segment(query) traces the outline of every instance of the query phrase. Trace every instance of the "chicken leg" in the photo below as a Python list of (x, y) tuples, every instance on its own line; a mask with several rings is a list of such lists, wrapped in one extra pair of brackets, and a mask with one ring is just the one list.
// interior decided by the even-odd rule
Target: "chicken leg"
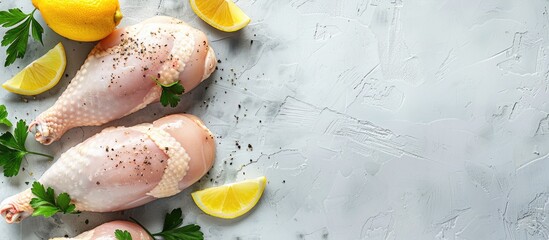
[(138, 24), (117, 30), (100, 42), (91, 52), (83, 65), (67, 88), (53, 106), (38, 116), (30, 125), (30, 129), (36, 132), (35, 138), (43, 144), (49, 144), (57, 140), (69, 129), (81, 126), (97, 126), (133, 113), (152, 103), (159, 101), (163, 89), (156, 83), (169, 84), (180, 81), (186, 91), (190, 91), (213, 72), (217, 63), (214, 51), (209, 45), (205, 34), (177, 19), (169, 17), (154, 17)]
[[(46, 171), (38, 181), (47, 187), (51, 187), (58, 193), (65, 192), (69, 194), (78, 211), (104, 212), (112, 212), (137, 207), (159, 198), (173, 196), (200, 179), (212, 166), (215, 154), (215, 143), (211, 133), (197, 117), (190, 115), (177, 114), (164, 117), (150, 124), (143, 124), (132, 127), (125, 127), (109, 128), (68, 150)], [(0, 213), (8, 223), (18, 222), (31, 214), (33, 210), (29, 203), (33, 197), (30, 188), (5, 200), (0, 205)]]

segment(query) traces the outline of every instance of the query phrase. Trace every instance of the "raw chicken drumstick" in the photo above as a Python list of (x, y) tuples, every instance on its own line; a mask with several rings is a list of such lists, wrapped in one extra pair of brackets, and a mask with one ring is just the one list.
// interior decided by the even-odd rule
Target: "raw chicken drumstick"
[(101, 225), (89, 231), (87, 231), (73, 238), (54, 238), (49, 240), (90, 240), (94, 239), (111, 240), (116, 240), (115, 235), (115, 230), (128, 231), (131, 235), (133, 240), (153, 240), (140, 226), (134, 223), (125, 221), (113, 221)]
[(35, 138), (40, 142), (47, 145), (57, 140), (69, 129), (81, 126), (97, 126), (133, 113), (152, 103), (159, 101), (162, 89), (157, 83), (168, 84), (180, 81), (186, 92), (190, 91), (213, 72), (217, 63), (214, 51), (209, 45), (205, 34), (177, 19), (169, 17), (154, 17), (138, 24), (117, 30), (100, 42), (91, 52), (83, 65), (64, 92), (53, 106), (38, 116), (30, 125), (30, 129), (36, 132)]
[[(158, 198), (173, 196), (200, 179), (212, 166), (215, 154), (215, 144), (212, 134), (197, 117), (190, 115), (176, 114), (164, 117), (150, 124), (143, 124), (132, 127), (126, 127), (108, 128), (65, 152), (42, 176), (38, 181), (46, 187), (52, 187), (57, 194), (64, 192), (69, 193), (78, 211), (107, 212), (117, 211), (136, 207), (145, 204)], [(0, 204), (0, 213), (8, 223), (18, 222), (34, 212), (29, 203), (33, 195), (29, 188), (23, 192), (8, 198)]]

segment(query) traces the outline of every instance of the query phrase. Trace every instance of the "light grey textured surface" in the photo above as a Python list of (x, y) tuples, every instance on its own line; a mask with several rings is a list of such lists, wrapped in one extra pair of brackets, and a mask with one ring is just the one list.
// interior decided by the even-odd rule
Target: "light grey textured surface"
[[(47, 220), (40, 218), (28, 219), (18, 225), (0, 224), (1, 239), (46, 239), (51, 236), (74, 235), (111, 219), (137, 218), (154, 228), (159, 226), (166, 211), (182, 206), (186, 221), (200, 224), (208, 239), (549, 239), (549, 104), (549, 26), (548, 1), (482, 0), (438, 1), (428, 0), (289, 0), (271, 1), (241, 0), (237, 2), (254, 21), (238, 33), (222, 33), (208, 26), (195, 16), (185, 0), (121, 0), (125, 17), (121, 25), (130, 25), (157, 14), (177, 17), (206, 32), (222, 63), (210, 79), (184, 97), (184, 103), (176, 109), (163, 109), (157, 104), (109, 125), (130, 125), (152, 120), (168, 113), (184, 111), (199, 115), (218, 137), (217, 161), (209, 176), (179, 195), (121, 213), (66, 216)], [(232, 221), (216, 219), (203, 214), (191, 201), (190, 192), (204, 187), (232, 182), (266, 174), (269, 181), (265, 194), (255, 209), (245, 217)], [(68, 77), (51, 91), (35, 98), (23, 98), (0, 91), (0, 101), (8, 105), (11, 116), (30, 120), (51, 105), (63, 90), (93, 45), (67, 41), (46, 29), (44, 48), (33, 42), (27, 58), (2, 71), (5, 80), (24, 66), (60, 41), (64, 42), (68, 55)], [(4, 198), (26, 188), (25, 182), (38, 178), (52, 163), (30, 156), (24, 164), (26, 170), (16, 178), (1, 180), (0, 197)], [(59, 142), (47, 147), (29, 141), (28, 146), (58, 155), (102, 128), (96, 127), (73, 129)], [(29, 11), (28, 1), (1, 1), (0, 9), (23, 5)]]

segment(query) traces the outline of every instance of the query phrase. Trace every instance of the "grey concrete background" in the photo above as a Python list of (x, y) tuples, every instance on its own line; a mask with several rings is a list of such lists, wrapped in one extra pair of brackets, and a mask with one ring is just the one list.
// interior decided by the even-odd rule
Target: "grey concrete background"
[[(135, 217), (154, 229), (159, 228), (165, 213), (175, 207), (182, 207), (186, 222), (199, 223), (208, 239), (549, 239), (549, 114), (548, 1), (478, 0), (447, 1), (421, 0), (288, 0), (272, 1), (240, 0), (236, 2), (254, 21), (238, 33), (222, 33), (208, 26), (195, 16), (186, 0), (121, 0), (125, 17), (121, 25), (130, 25), (155, 15), (167, 15), (179, 18), (206, 32), (222, 63), (210, 79), (185, 96), (182, 104), (177, 109), (163, 109), (157, 104), (108, 125), (130, 125), (153, 120), (168, 113), (189, 112), (200, 116), (218, 137), (217, 159), (214, 167), (202, 181), (177, 196), (120, 213), (101, 214), (87, 213), (76, 216), (62, 216), (52, 219), (34, 218), (17, 225), (0, 224), (0, 239), (46, 239), (53, 236), (74, 235), (109, 220)], [(7, 68), (2, 68), (2, 78), (7, 79), (60, 41), (64, 43), (68, 54), (67, 78), (51, 91), (34, 98), (20, 97), (0, 90), (0, 102), (7, 105), (12, 117), (30, 120), (55, 102), (94, 44), (69, 41), (46, 29), (44, 47), (31, 42), (28, 57)], [(269, 181), (265, 194), (254, 210), (244, 217), (231, 221), (216, 219), (203, 214), (192, 202), (190, 193), (195, 190), (254, 177), (266, 175)], [(26, 170), (14, 179), (1, 178), (0, 199), (19, 192), (43, 173), (52, 163), (30, 156), (23, 165)], [(86, 127), (72, 130), (59, 142), (45, 148), (30, 140), (27, 147), (58, 155), (103, 128)], [(27, 12), (31, 10), (30, 1), (1, 1), (0, 9), (22, 6)], [(3, 47), (0, 59), (5, 59)]]

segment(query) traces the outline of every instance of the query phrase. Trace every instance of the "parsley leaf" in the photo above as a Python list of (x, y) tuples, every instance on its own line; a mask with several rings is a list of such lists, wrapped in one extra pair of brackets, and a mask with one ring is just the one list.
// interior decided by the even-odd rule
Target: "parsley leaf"
[(42, 35), (44, 31), (44, 30), (37, 20), (31, 17), (32, 24), (31, 33), (31, 34), (35, 41), (38, 41), (43, 45)]
[(200, 230), (200, 226), (194, 224), (190, 224), (185, 226), (167, 231), (164, 231), (160, 233), (154, 234), (152, 235), (155, 236), (162, 236), (164, 240), (202, 240), (204, 239), (203, 234)]
[(183, 221), (181, 208), (176, 208), (171, 213), (167, 214), (165, 218), (162, 232), (151, 234), (144, 226), (134, 219), (130, 217), (134, 222), (140, 226), (154, 239), (157, 239), (154, 237), (162, 237), (163, 240), (203, 240), (204, 238), (203, 234), (200, 230), (200, 226), (193, 224), (187, 225), (179, 228)]
[(177, 106), (179, 104), (181, 95), (186, 91), (179, 81), (166, 85), (162, 84), (157, 81), (156, 80), (157, 85), (158, 85), (163, 88), (162, 89), (162, 93), (160, 99), (161, 104), (165, 107), (169, 105), (173, 108)]
[(115, 231), (115, 236), (117, 240), (133, 240), (131, 235), (128, 231), (124, 230), (124, 231), (118, 229), (116, 230)]
[(75, 205), (70, 203), (71, 199), (69, 194), (65, 193), (61, 193), (57, 198), (57, 204), (60, 211), (66, 214), (75, 212)]
[(6, 67), (14, 63), (17, 58), (23, 58), (26, 52), (28, 43), (29, 32), (35, 40), (43, 44), (42, 37), (44, 30), (40, 24), (36, 20), (33, 15), (36, 9), (29, 14), (23, 13), (20, 9), (14, 8), (7, 11), (0, 11), (0, 26), (8, 28), (16, 26), (6, 32), (1, 42), (1, 46), (8, 46), (7, 51), (6, 50), (7, 56), (5, 64)]
[(10, 27), (15, 25), (23, 20), (28, 16), (19, 9), (15, 8), (14, 9), (10, 9), (7, 11), (0, 11), (0, 23), (2, 27)]
[(11, 177), (16, 176), (19, 172), (23, 156), (22, 156), (20, 152), (9, 150), (5, 151), (2, 149), (0, 149), (1, 154), (0, 155), (0, 165), (2, 165), (4, 169), (4, 176), (7, 177)]
[(17, 124), (13, 135), (11, 132), (7, 132), (1, 135), (0, 136), (0, 166), (2, 166), (4, 171), (4, 176), (9, 177), (16, 176), (19, 172), (20, 167), (23, 159), (27, 154), (31, 154), (43, 156), (48, 158), (53, 159), (53, 157), (45, 154), (29, 151), (25, 148), (25, 143), (28, 136), (28, 127), (24, 120), (19, 120)]
[(14, 131), (15, 140), (18, 145), (20, 148), (19, 149), (23, 151), (26, 151), (25, 144), (28, 134), (28, 126), (27, 126), (25, 121), (23, 120), (21, 120), (17, 122), (17, 125)]
[(182, 240), (180, 239), (189, 240), (203, 240), (203, 234), (200, 230), (200, 226), (193, 224), (179, 227), (183, 221), (182, 216), (182, 212), (180, 208), (176, 208), (170, 213), (166, 215), (162, 232), (154, 234), (152, 236), (161, 236), (165, 240)]
[(47, 218), (52, 216), (58, 212), (66, 214), (70, 214), (79, 213), (75, 209), (75, 205), (70, 203), (71, 200), (69, 195), (66, 193), (61, 193), (56, 199), (54, 190), (50, 186), (46, 189), (43, 185), (38, 182), (34, 182), (32, 185), (31, 192), (37, 197), (31, 199), (30, 204), (34, 211), (32, 216), (42, 216)]
[(166, 214), (166, 216), (164, 222), (163, 229), (162, 231), (172, 230), (172, 229), (176, 228), (181, 225), (183, 220), (182, 217), (182, 212), (180, 208), (176, 208), (178, 209), (174, 209), (171, 213)]
[(12, 125), (12, 123), (7, 119), (8, 113), (6, 109), (5, 105), (0, 105), (0, 124), (3, 124), (9, 127), (13, 126)]

